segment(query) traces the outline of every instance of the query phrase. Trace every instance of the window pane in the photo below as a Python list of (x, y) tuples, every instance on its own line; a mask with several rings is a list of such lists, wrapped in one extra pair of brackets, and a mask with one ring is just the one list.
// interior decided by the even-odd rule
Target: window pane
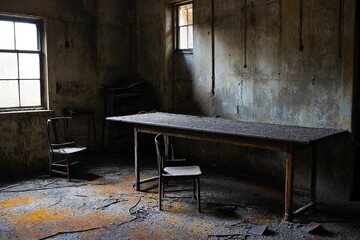
[(38, 39), (37, 28), (36, 24), (28, 23), (21, 23), (17, 22), (16, 24), (15, 22), (16, 43), (16, 49), (19, 50), (38, 50)]
[(40, 77), (40, 63), (39, 54), (19, 54), (19, 71), (20, 79), (39, 79)]
[(188, 25), (192, 25), (193, 23), (193, 12), (192, 8), (189, 8), (188, 11)]
[(184, 6), (180, 6), (179, 9), (179, 26), (182, 26), (187, 25), (187, 10), (185, 6), (186, 6), (185, 4)]
[(193, 26), (189, 26), (188, 29), (188, 48), (193, 48)]
[(192, 4), (188, 4), (184, 5), (178, 6), (177, 11), (178, 11), (177, 34), (178, 36), (177, 49), (192, 49), (193, 47), (193, 11)]
[(15, 53), (0, 53), (0, 79), (16, 79), (18, 78), (17, 61), (17, 54)]
[(8, 81), (0, 80), (0, 106), (1, 108), (8, 107), (18, 107), (19, 105), (18, 85), (18, 81), (10, 80)]
[(41, 97), (40, 84), (40, 80), (23, 80), (21, 81), (20, 82), (20, 97), (21, 105), (22, 107), (31, 106), (40, 106), (41, 104)]
[(187, 43), (187, 27), (181, 27), (179, 32), (179, 49), (186, 49), (188, 48)]
[(0, 21), (0, 49), (14, 50), (14, 23), (9, 21)]

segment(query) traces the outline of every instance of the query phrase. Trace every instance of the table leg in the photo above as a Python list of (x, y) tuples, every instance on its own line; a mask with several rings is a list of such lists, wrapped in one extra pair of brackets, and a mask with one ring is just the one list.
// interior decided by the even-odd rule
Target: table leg
[(294, 171), (294, 167), (293, 160), (294, 156), (293, 149), (293, 145), (289, 142), (287, 149), (286, 167), (285, 186), (285, 209), (284, 220), (287, 221), (291, 221), (292, 217), (292, 212), (293, 192), (293, 187)]
[(316, 143), (312, 143), (311, 148), (312, 153), (311, 160), (311, 184), (310, 188), (311, 196), (311, 200), (309, 204), (303, 206), (295, 211), (292, 210), (293, 180), (294, 169), (293, 164), (293, 151), (288, 147), (288, 153), (286, 171), (286, 184), (285, 213), (284, 220), (290, 221), (296, 216), (316, 207), (316, 185), (317, 163), (317, 148)]
[(134, 153), (135, 171), (135, 187), (136, 191), (141, 191), (140, 187), (141, 183), (146, 183), (151, 181), (158, 180), (159, 176), (157, 175), (149, 178), (143, 179), (141, 179), (140, 169), (141, 171), (141, 169), (139, 157), (139, 147), (140, 143), (139, 138), (139, 134), (141, 133), (141, 129), (134, 127)]
[(97, 143), (96, 130), (95, 115), (95, 113), (92, 113), (92, 120), (93, 126), (93, 130), (94, 144), (95, 148), (97, 147)]
[(317, 146), (315, 141), (312, 145), (312, 154), (311, 171), (311, 202), (315, 207), (316, 199), (316, 186), (317, 168)]
[(134, 128), (134, 153), (135, 171), (135, 186), (137, 191), (141, 190), (140, 189), (140, 170), (138, 161), (138, 152), (139, 154), (138, 147), (138, 132), (136, 128)]
[(87, 147), (91, 146), (90, 145), (90, 139), (91, 133), (90, 135), (91, 130), (90, 132), (91, 117), (92, 114), (90, 114), (88, 115), (87, 124), (87, 134), (88, 132), (87, 139)]

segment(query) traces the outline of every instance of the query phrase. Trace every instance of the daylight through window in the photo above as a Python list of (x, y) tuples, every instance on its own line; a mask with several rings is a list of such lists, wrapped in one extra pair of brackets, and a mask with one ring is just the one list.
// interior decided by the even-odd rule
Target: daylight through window
[(192, 49), (193, 47), (193, 4), (189, 3), (191, 4), (186, 4), (177, 6), (177, 48), (180, 49)]
[(42, 87), (41, 66), (41, 54), (42, 50), (41, 45), (41, 39), (40, 22), (36, 21), (13, 19), (6, 19), (0, 18), (0, 110), (6, 108), (19, 108), (40, 107), (42, 104), (42, 96), (41, 91)]

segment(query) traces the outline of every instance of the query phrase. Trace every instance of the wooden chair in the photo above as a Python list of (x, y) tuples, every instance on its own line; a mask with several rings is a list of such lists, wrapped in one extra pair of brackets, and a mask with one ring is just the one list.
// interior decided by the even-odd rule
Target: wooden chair
[(175, 157), (174, 148), (174, 144), (175, 140), (174, 139), (169, 137), (170, 136), (163, 135), (164, 149), (164, 159), (163, 159), (165, 167), (166, 166), (182, 166), (186, 164), (186, 159), (182, 158), (179, 158)]
[(197, 199), (197, 207), (199, 212), (201, 212), (200, 205), (200, 183), (199, 179), (202, 173), (199, 166), (166, 166), (165, 161), (165, 151), (164, 134), (158, 134), (155, 138), (155, 143), (157, 155), (158, 170), (159, 176), (159, 210), (162, 210), (162, 199), (164, 196), (164, 182), (170, 179), (174, 179), (185, 178), (192, 179), (193, 183), (193, 194), (195, 199)]
[(72, 156), (77, 153), (84, 152), (87, 148), (76, 145), (72, 138), (69, 128), (70, 117), (56, 117), (48, 119), (47, 124), (47, 130), (49, 149), (49, 175), (52, 176), (52, 173), (56, 173), (67, 176), (69, 181), (71, 180), (70, 175), (70, 167), (73, 165), (78, 163), (80, 161), (73, 160)]

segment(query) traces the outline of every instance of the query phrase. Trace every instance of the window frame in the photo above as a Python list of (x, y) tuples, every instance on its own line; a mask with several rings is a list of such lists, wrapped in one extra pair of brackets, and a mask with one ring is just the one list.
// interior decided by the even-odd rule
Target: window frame
[[(179, 47), (180, 43), (180, 28), (184, 26), (179, 27), (179, 8), (182, 6), (190, 4), (192, 5), (192, 10), (193, 8), (193, 1), (181, 1), (181, 2), (174, 4), (174, 19), (175, 35), (175, 39), (174, 37), (175, 45), (174, 43), (175, 49), (176, 51), (187, 52), (191, 52), (193, 51), (193, 47), (191, 48), (181, 48)], [(186, 27), (191, 26), (193, 27), (193, 32), (194, 30), (194, 19), (191, 25), (186, 25)], [(187, 38), (187, 46), (188, 44), (189, 40)], [(194, 14), (194, 11), (193, 12)]]
[[(44, 19), (37, 17), (16, 16), (10, 15), (4, 15), (0, 14), (0, 21), (8, 21), (22, 23), (29, 23), (37, 25), (38, 50), (27, 50), (5, 49), (0, 49), (0, 53), (17, 53), (17, 59), (19, 59), (19, 54), (23, 53), (34, 54), (39, 54), (39, 71), (40, 77), (39, 75), (40, 87), (40, 105), (28, 106), (0, 107), (0, 112), (20, 111), (41, 110), (46, 109), (46, 103), (47, 103), (45, 95), (45, 79), (46, 75), (45, 70), (45, 35), (44, 27), (45, 23)], [(16, 79), (12, 79), (10, 80), (16, 80), (18, 83), (19, 103), (21, 106), (21, 102), (20, 89), (19, 87), (21, 79), (19, 75)], [(7, 81), (11, 79), (4, 79), (0, 79), (0, 81)], [(19, 71), (19, 63), (17, 67)]]

